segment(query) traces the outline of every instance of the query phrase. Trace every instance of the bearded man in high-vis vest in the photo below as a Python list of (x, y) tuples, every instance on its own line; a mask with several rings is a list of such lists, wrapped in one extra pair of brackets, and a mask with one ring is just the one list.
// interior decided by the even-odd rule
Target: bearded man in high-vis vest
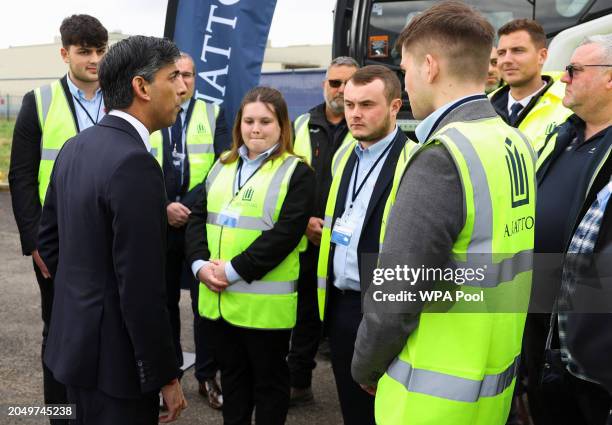
[[(106, 113), (98, 79), (97, 67), (107, 48), (108, 32), (96, 18), (88, 15), (73, 15), (64, 19), (60, 27), (62, 46), (60, 50), (62, 59), (68, 66), (68, 74), (58, 80), (29, 92), (25, 96), (16, 122), (12, 140), (9, 180), (14, 215), (19, 230), (23, 255), (32, 255), (37, 280), (41, 291), (42, 318), (44, 323), (43, 334), (43, 353), (48, 332), (53, 301), (53, 279), (37, 251), (37, 235), (41, 211), (55, 158), (65, 142), (79, 132), (96, 124)], [(66, 403), (65, 387), (54, 379), (50, 371), (43, 364), (45, 403), (50, 404)], [(60, 423), (68, 421), (52, 420)]]
[(193, 59), (183, 51), (177, 65), (187, 90), (182, 100), (181, 110), (173, 126), (154, 132), (151, 136), (151, 152), (158, 161), (163, 170), (167, 200), (166, 210), (168, 219), (166, 269), (166, 291), (176, 353), (178, 363), (183, 365), (180, 312), (179, 305), (182, 281), (190, 288), (194, 318), (194, 336), (196, 353), (195, 368), (195, 376), (199, 383), (199, 392), (212, 408), (218, 409), (222, 407), (221, 389), (215, 377), (218, 369), (213, 357), (203, 328), (200, 324), (201, 320), (197, 310), (197, 294), (198, 284), (185, 265), (184, 242), (185, 227), (192, 207), (203, 182), (217, 157), (231, 146), (223, 111), (219, 106), (194, 98), (196, 70)]
[(361, 319), (361, 294), (368, 289), (369, 281), (363, 278), (366, 256), (378, 255), (380, 230), (383, 225), (383, 218), (397, 167), (401, 167), (406, 159), (406, 145), (414, 145), (397, 126), (396, 119), (401, 103), (401, 84), (396, 74), (382, 65), (372, 65), (359, 69), (349, 80), (344, 96), (346, 121), (355, 140), (342, 146), (335, 155), (332, 164), (333, 178), (325, 211), (325, 222), (322, 233), (317, 273), (319, 313), (330, 342), (331, 361), (343, 418), (344, 425), (361, 425), (374, 424), (374, 398), (363, 392), (351, 378), (350, 367), (357, 330)]
[[(480, 13), (460, 1), (441, 2), (414, 18), (398, 37), (397, 47), (402, 53), (401, 65), (414, 116), (423, 120), (416, 130), (420, 146), (411, 153), (391, 207), (378, 265), (383, 271), (387, 284), (376, 280), (364, 298), (364, 317), (360, 325), (352, 365), (352, 375), (365, 391), (376, 395), (375, 410), (376, 424), (503, 425), (507, 420), (515, 384), (525, 313), (530, 291), (535, 195), (534, 172), (535, 154), (528, 140), (517, 130), (508, 126), (498, 117), (484, 93), (484, 84), (494, 33), (493, 27)], [(440, 294), (456, 297), (448, 304), (419, 301), (433, 287), (447, 289)], [(395, 273), (397, 267), (413, 271), (433, 270), (431, 277), (408, 279)], [(381, 294), (417, 295), (414, 303), (408, 295), (401, 303), (385, 302)], [(488, 296), (479, 302), (460, 302), (457, 292)], [(530, 223), (525, 226), (514, 226), (520, 220)]]
[(300, 254), (300, 275), (298, 287), (298, 303), (297, 322), (292, 334), (288, 361), (291, 379), (291, 405), (296, 406), (312, 403), (314, 399), (311, 386), (312, 380), (312, 371), (316, 366), (315, 358), (319, 344), (321, 333), (321, 323), (318, 316), (317, 299), (317, 277), (316, 272), (325, 206), (332, 180), (331, 163), (335, 153), (343, 144), (352, 140), (344, 115), (344, 92), (347, 82), (359, 67), (358, 63), (351, 57), (341, 56), (333, 59), (327, 69), (323, 87), (324, 102), (312, 108), (308, 112), (297, 117), (293, 124), (294, 128), (294, 152), (303, 157), (315, 171), (316, 181), (314, 211), (306, 230), (307, 246), (305, 251)]

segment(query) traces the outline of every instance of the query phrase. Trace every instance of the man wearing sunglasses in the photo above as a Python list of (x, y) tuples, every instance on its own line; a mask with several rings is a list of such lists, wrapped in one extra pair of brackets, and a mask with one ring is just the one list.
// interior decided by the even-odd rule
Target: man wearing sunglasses
[[(575, 50), (561, 80), (566, 84), (563, 105), (575, 112), (564, 124), (558, 127), (548, 136), (537, 163), (538, 199), (535, 224), (536, 234), (535, 244), (536, 252), (571, 254), (566, 259), (610, 251), (612, 239), (612, 217), (606, 214), (611, 186), (609, 183), (612, 169), (612, 34), (589, 37)], [(555, 374), (560, 379), (553, 392), (541, 388), (530, 379), (541, 371), (547, 328), (539, 346), (527, 347), (528, 367), (538, 362), (540, 370), (530, 369), (529, 402), (534, 424), (604, 424), (610, 408), (612, 387), (612, 367), (608, 361), (612, 342), (610, 331), (612, 320), (610, 314), (568, 314), (561, 311), (548, 323), (555, 323), (552, 330), (553, 342), (547, 349), (546, 358), (555, 357), (560, 365)], [(561, 294), (568, 290), (574, 291), (576, 287), (563, 271)], [(534, 280), (534, 285), (550, 285), (550, 281)]]
[(192, 305), (194, 316), (194, 335), (196, 355), (195, 366), (195, 376), (199, 383), (199, 392), (213, 409), (222, 409), (222, 398), (220, 386), (216, 378), (218, 367), (213, 358), (209, 347), (210, 339), (205, 335), (197, 309), (198, 284), (185, 265), (184, 242), (185, 227), (192, 207), (203, 181), (218, 155), (231, 147), (223, 110), (217, 106), (195, 98), (195, 65), (193, 60), (187, 53), (182, 53), (177, 65), (186, 88), (182, 101), (181, 109), (173, 126), (154, 132), (150, 139), (152, 148), (151, 152), (162, 168), (166, 192), (166, 210), (168, 220), (166, 262), (166, 292), (175, 349), (178, 364), (184, 364), (180, 336), (180, 311), (179, 306), (181, 287), (188, 287), (191, 291)]
[(313, 400), (311, 387), (312, 371), (316, 365), (314, 358), (316, 354), (321, 333), (321, 327), (317, 307), (317, 283), (316, 268), (323, 225), (324, 211), (332, 179), (331, 170), (332, 158), (341, 145), (352, 138), (347, 127), (344, 115), (344, 91), (347, 82), (360, 67), (353, 58), (341, 56), (333, 59), (327, 70), (323, 86), (324, 103), (318, 105), (299, 117), (294, 122), (294, 131), (295, 135), (294, 148), (295, 153), (304, 157), (315, 170), (317, 183), (316, 194), (315, 216), (311, 217), (306, 232), (308, 243), (307, 250), (301, 254), (300, 279), (298, 286), (298, 314), (296, 327), (293, 332), (288, 360), (291, 376), (291, 405), (310, 404)]
[(560, 103), (563, 96), (563, 84), (558, 81), (559, 74), (542, 75), (542, 67), (547, 57), (546, 36), (541, 25), (535, 21), (527, 19), (516, 19), (502, 26), (498, 31), (499, 43), (497, 48), (498, 64), (502, 79), (508, 84), (489, 96), (493, 105), (499, 115), (510, 125), (519, 129), (529, 137), (536, 151), (541, 148), (547, 134), (564, 121), (572, 113)]

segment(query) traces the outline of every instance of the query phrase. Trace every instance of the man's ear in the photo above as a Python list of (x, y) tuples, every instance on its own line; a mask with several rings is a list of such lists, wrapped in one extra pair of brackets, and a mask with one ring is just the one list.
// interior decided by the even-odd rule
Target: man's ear
[(543, 66), (547, 58), (547, 54), (548, 52), (547, 48), (541, 48), (538, 52), (538, 63), (540, 66), (541, 67)]
[(393, 99), (390, 106), (391, 106), (391, 111), (394, 116), (395, 116), (398, 114), (402, 104), (402, 100), (399, 98), (395, 99)]
[(132, 87), (134, 92), (134, 96), (139, 98), (143, 100), (149, 101), (151, 99), (150, 94), (150, 86), (148, 82), (141, 76), (137, 76), (132, 79)]
[(62, 47), (60, 48), (60, 52), (63, 62), (67, 64), (70, 63), (69, 54), (68, 50), (66, 48)]
[(435, 57), (430, 54), (426, 54), (424, 60), (424, 65), (427, 78), (427, 82), (431, 84), (435, 81), (440, 72), (440, 66), (439, 61)]

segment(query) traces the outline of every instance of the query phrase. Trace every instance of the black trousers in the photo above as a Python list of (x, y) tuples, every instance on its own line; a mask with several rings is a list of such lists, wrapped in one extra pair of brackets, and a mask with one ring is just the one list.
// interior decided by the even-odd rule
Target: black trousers
[(181, 327), (179, 301), (180, 303), (180, 292), (181, 276), (183, 271), (184, 259), (184, 227), (178, 229), (168, 225), (167, 240), (166, 265), (166, 285), (167, 305), (171, 326), (173, 341), (178, 364), (182, 366), (183, 362), (182, 348), (180, 340)]
[(255, 424), (260, 425), (279, 425), (285, 423), (289, 404), (290, 380), (286, 359), (291, 330), (261, 330), (236, 327), (221, 319), (214, 321), (204, 319), (203, 323), (209, 329), (214, 342), (213, 351), (221, 370), (221, 380), (224, 401), (223, 408), (224, 425), (250, 425), (253, 411), (255, 407)]
[[(54, 290), (53, 279), (48, 279), (44, 277), (34, 262), (34, 269), (41, 296), (41, 305), (43, 325), (41, 352), (41, 361), (43, 369), (43, 378), (44, 398), (45, 404), (67, 404), (67, 396), (65, 386), (54, 378), (53, 373), (47, 367), (42, 360), (44, 355), (51, 317)], [(58, 419), (51, 419), (50, 422), (53, 425), (64, 425), (68, 424), (68, 420)]]
[(195, 364), (195, 376), (198, 381), (201, 382), (207, 379), (214, 378), (219, 367), (213, 356), (212, 343), (212, 338), (209, 334), (209, 331), (203, 322), (206, 320), (199, 315), (198, 308), (199, 282), (193, 276), (189, 269), (188, 274), (190, 281), (190, 292), (192, 304), (192, 310), (194, 315), (193, 328), (196, 355)]
[(321, 325), (318, 312), (317, 291), (317, 265), (319, 248), (309, 242), (307, 250), (300, 255), (300, 275), (298, 281), (298, 300), (296, 325), (292, 332), (290, 348), (288, 359), (292, 387), (301, 388), (311, 387), (312, 377), (312, 371), (316, 366), (315, 358), (321, 335)]
[(69, 402), (76, 405), (76, 419), (70, 421), (70, 425), (157, 425), (159, 416), (159, 397), (158, 393), (152, 393), (136, 399), (121, 399), (110, 396), (96, 389), (86, 389), (69, 386), (67, 388)]
[(374, 414), (374, 397), (365, 392), (353, 379), (351, 373), (351, 365), (358, 328), (362, 317), (361, 306), (361, 293), (354, 291), (341, 291), (332, 286), (330, 290), (328, 306), (326, 313), (326, 324), (328, 332), (331, 354), (331, 360), (342, 414), (345, 425), (375, 425)]

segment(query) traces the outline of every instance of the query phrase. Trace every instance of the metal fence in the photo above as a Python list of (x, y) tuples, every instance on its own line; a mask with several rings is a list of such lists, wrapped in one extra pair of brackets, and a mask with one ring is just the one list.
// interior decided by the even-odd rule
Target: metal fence
[(3, 93), (0, 93), (0, 119), (15, 119), (20, 109), (23, 100), (23, 96), (19, 95), (15, 95)]

